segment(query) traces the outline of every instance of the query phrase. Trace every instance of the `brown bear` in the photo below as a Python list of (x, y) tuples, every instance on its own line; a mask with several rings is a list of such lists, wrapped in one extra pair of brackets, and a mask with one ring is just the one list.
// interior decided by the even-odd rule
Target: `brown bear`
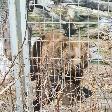
[[(32, 75), (31, 79), (34, 80), (38, 80), (37, 83), (37, 98), (38, 99), (34, 100), (34, 106), (35, 106), (34, 110), (39, 110), (40, 108), (40, 102), (39, 104), (40, 99), (39, 95), (40, 95), (39, 89), (43, 89), (43, 96), (48, 100), (42, 100), (48, 102), (52, 100), (55, 96), (53, 98), (53, 94), (56, 94), (52, 91), (54, 90), (58, 93), (60, 91), (61, 91), (62, 82), (68, 83), (73, 83), (75, 87), (79, 89), (77, 89), (79, 92), (80, 86), (81, 78), (83, 75), (83, 71), (85, 67), (86, 69), (88, 62), (88, 42), (83, 42), (68, 38), (61, 33), (57, 31), (49, 31), (51, 32), (44, 33), (41, 37), (41, 38), (34, 42), (34, 44), (32, 48), (31, 55), (32, 59), (31, 60), (31, 71)], [(44, 92), (47, 91), (47, 94)], [(46, 102), (42, 103), (45, 104), (45, 103)]]

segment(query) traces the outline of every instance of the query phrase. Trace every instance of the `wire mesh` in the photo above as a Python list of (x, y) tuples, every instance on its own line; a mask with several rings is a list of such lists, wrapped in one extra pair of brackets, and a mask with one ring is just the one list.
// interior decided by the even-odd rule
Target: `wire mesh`
[[(26, 4), (28, 16), (27, 20), (28, 28), (25, 30), (28, 30), (29, 49), (30, 55), (30, 77), (31, 83), (32, 93), (31, 97), (27, 97), (27, 93), (22, 93), (23, 100), (30, 99), (33, 104), (34, 111), (47, 112), (112, 112), (112, 73), (112, 22), (112, 1), (110, 0), (51, 0), (27, 0)], [(9, 29), (8, 16), (7, 2), (2, 1), (0, 9), (1, 13), (0, 32), (0, 38), (2, 46), (0, 46), (2, 48), (0, 57), (1, 61), (5, 56), (5, 62), (3, 61), (3, 65), (7, 66), (8, 70), (7, 70), (2, 67), (1, 70), (2, 71), (1, 76), (6, 79), (0, 79), (0, 100), (0, 107), (4, 107), (0, 111), (3, 112), (12, 112), (16, 111), (16, 102), (18, 97), (15, 91), (15, 86), (11, 86), (19, 79), (13, 77), (10, 67), (15, 65), (16, 59), (12, 60), (11, 56), (10, 45)], [(22, 42), (22, 47), (20, 47), (18, 55), (16, 56), (18, 58), (23, 49), (26, 39)], [(20, 72), (27, 66), (21, 60), (20, 67)], [(11, 79), (8, 78), (8, 82), (6, 84), (7, 78), (4, 76), (11, 77)], [(29, 107), (22, 107), (28, 111)], [(21, 80), (23, 85), (25, 80)], [(23, 76), (19, 75), (20, 77), (24, 77), (25, 73)], [(25, 103), (23, 101), (23, 106)]]
[[(110, 57), (112, 56), (111, 51), (107, 48), (104, 47), (107, 41), (111, 47), (111, 33), (109, 24), (111, 24), (110, 19), (111, 21), (111, 11), (112, 9), (110, 5), (112, 1), (86, 1), (86, 3), (82, 0), (76, 0), (72, 3), (69, 1), (60, 1), (56, 0), (58, 1), (54, 1), (55, 4), (49, 4), (53, 2), (52, 1), (46, 3), (41, 1), (33, 1), (32, 7), (33, 11), (29, 10), (28, 15), (28, 23), (31, 27), (31, 35), (32, 33), (31, 40), (31, 58), (32, 80), (36, 78), (37, 82), (37, 88), (38, 92), (36, 93), (37, 97), (37, 106), (35, 103), (34, 106), (39, 109), (38, 104), (39, 102), (40, 106), (40, 110), (43, 111), (45, 110), (51, 112), (55, 111), (60, 112), (70, 111), (73, 112), (97, 112), (106, 111), (111, 112), (111, 95), (107, 89), (109, 86), (109, 81), (103, 77), (107, 74), (111, 74), (111, 61)], [(86, 56), (82, 60), (86, 62), (88, 66), (84, 68), (84, 62), (81, 64), (81, 56), (83, 56), (87, 53), (90, 56)], [(105, 19), (108, 21), (101, 21)], [(88, 44), (87, 46), (84, 44)], [(83, 65), (83, 69), (81, 68)], [(103, 52), (108, 51), (105, 53)]]

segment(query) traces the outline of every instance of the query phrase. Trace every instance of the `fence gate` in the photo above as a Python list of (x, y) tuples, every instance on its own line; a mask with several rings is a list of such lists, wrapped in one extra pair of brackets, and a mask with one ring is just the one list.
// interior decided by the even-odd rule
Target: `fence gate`
[[(1, 43), (0, 47), (2, 48), (0, 58), (2, 64), (0, 64), (1, 73), (0, 74), (2, 78), (0, 80), (0, 109), (2, 106), (2, 110), (0, 112), (41, 112), (112, 112), (112, 0), (46, 0), (10, 0), (1, 3), (7, 6), (0, 9), (1, 13), (0, 34), (0, 39)], [(4, 11), (5, 13), (5, 22), (2, 16)], [(7, 60), (7, 63), (4, 62), (4, 60)], [(6, 9), (7, 11), (2, 10)]]

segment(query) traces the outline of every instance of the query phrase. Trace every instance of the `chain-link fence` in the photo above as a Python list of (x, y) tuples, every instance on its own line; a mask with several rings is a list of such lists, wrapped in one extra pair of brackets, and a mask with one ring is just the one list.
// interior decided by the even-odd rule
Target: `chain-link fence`
[[(3, 54), (8, 61), (8, 70), (2, 68), (1, 71), (5, 70), (4, 76), (2, 72), (1, 73), (3, 77), (0, 82), (1, 89), (0, 98), (1, 102), (0, 106), (7, 104), (8, 111), (11, 112), (15, 111), (20, 112), (25, 111), (32, 112), (30, 111), (51, 112), (111, 112), (112, 110), (112, 70), (112, 5), (112, 1), (108, 0), (44, 0), (28, 0), (18, 1), (12, 0), (12, 2), (9, 0), (8, 6), (9, 10), (7, 12), (7, 4), (3, 3), (6, 7), (0, 10), (4, 16), (6, 22), (3, 24), (4, 19), (1, 19), (1, 39), (4, 43), (2, 47), (3, 51), (2, 56), (3, 57)], [(10, 27), (10, 39), (9, 36), (9, 25)], [(15, 89), (12, 85), (15, 84)], [(5, 78), (9, 76), (11, 78)]]

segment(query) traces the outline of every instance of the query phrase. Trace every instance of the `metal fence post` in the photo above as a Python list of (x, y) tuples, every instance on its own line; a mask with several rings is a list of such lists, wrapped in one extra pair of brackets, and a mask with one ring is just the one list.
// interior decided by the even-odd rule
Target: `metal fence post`
[(30, 63), (29, 56), (30, 58), (29, 53), (29, 46), (28, 35), (27, 20), (27, 13), (26, 4), (26, 0), (20, 0), (20, 10), (21, 14), (20, 12), (21, 16), (21, 29), (22, 43), (23, 43), (25, 39), (25, 42), (23, 46), (23, 56), (24, 70), (25, 84), (25, 91), (27, 94), (26, 103), (28, 110), (28, 112), (32, 112), (33, 110), (33, 106), (32, 101), (31, 97), (32, 99), (31, 95), (32, 97), (31, 90), (31, 86), (30, 75), (29, 77), (30, 73)]
[(19, 45), (18, 38), (17, 27), (16, 12), (17, 14), (16, 10), (17, 12), (16, 7), (16, 0), (8, 0), (9, 14), (9, 18), (10, 34), (11, 47), (12, 55), (12, 60), (16, 59), (15, 60), (14, 64), (15, 64), (13, 68), (13, 72), (15, 77), (15, 81), (16, 95), (16, 112), (24, 112), (23, 107), (23, 103), (22, 92), (21, 83), (20, 70), (21, 70), (20, 66), (20, 62), (19, 57), (17, 57), (19, 50)]

